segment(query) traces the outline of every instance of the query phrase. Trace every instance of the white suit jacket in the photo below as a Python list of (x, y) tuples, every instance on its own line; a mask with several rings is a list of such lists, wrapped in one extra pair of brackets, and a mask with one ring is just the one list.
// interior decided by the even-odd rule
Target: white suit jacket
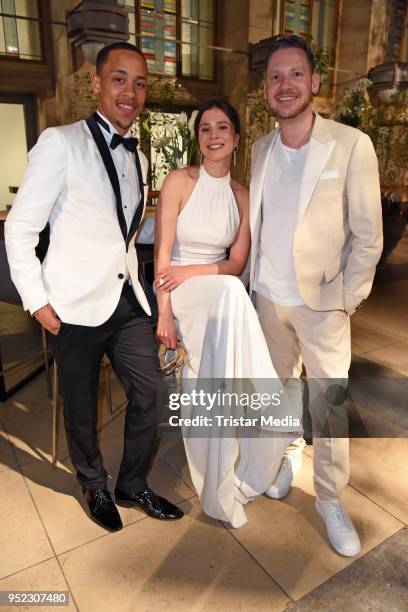
[[(377, 158), (371, 141), (367, 135), (356, 129), (316, 115), (301, 182), (299, 215), (293, 242), (293, 254), (298, 290), (305, 304), (315, 311), (344, 310), (351, 314), (368, 295), (371, 289), (376, 266), (382, 251), (382, 219), (380, 189)], [(262, 193), (268, 157), (278, 133), (278, 128), (254, 143), (251, 172), (250, 199), (250, 218), (252, 245), (250, 264), (250, 292), (252, 292), (256, 263), (258, 257), (262, 218)]]
[[(29, 156), (29, 163), (14, 203), (5, 223), (5, 241), (12, 279), (22, 299), (24, 308), (32, 313), (49, 302), (63, 322), (91, 326), (100, 325), (109, 318), (117, 306), (125, 278), (129, 273), (137, 300), (148, 315), (152, 314), (138, 276), (138, 262), (135, 247), (136, 230), (143, 216), (147, 195), (146, 177), (147, 161), (144, 155), (138, 150), (137, 166), (142, 196), (128, 234), (121, 204), (119, 184), (114, 164), (100, 129), (93, 116), (87, 120), (64, 126), (45, 129)], [(50, 225), (50, 244), (42, 266), (35, 253), (39, 233), (48, 221)], [(95, 141), (90, 129), (97, 135)]]

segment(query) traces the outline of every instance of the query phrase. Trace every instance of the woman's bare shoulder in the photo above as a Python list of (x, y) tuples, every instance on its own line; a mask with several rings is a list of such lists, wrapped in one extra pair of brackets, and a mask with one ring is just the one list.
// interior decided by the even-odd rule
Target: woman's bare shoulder
[(185, 173), (188, 178), (189, 179), (195, 181), (199, 178), (199, 167), (197, 166), (189, 166), (181, 170), (185, 172)]
[(194, 167), (185, 167), (187, 168), (182, 168), (171, 171), (166, 177), (163, 183), (163, 187), (168, 188), (184, 188), (192, 181), (197, 180), (198, 176), (198, 168)]

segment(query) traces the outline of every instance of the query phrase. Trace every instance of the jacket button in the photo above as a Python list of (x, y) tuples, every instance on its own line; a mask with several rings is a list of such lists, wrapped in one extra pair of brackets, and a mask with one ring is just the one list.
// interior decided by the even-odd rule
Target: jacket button
[(123, 273), (119, 273), (118, 276), (119, 279), (123, 279), (124, 278), (124, 274)]

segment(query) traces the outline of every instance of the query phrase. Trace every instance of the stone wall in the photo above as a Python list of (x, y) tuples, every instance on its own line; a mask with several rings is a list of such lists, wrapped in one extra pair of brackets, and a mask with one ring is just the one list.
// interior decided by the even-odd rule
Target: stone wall
[(390, 3), (386, 0), (362, 0), (358, 2), (354, 0), (342, 0), (340, 4), (336, 54), (337, 58), (334, 81), (339, 84), (334, 91), (335, 97), (340, 98), (344, 93), (345, 88), (351, 88), (354, 82), (367, 74), (369, 69), (384, 61), (388, 34)]

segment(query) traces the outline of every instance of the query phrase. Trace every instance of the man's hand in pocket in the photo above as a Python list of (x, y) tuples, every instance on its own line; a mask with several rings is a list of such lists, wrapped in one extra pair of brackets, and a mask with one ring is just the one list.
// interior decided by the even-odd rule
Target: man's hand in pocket
[(48, 331), (54, 335), (57, 335), (60, 329), (61, 323), (54, 310), (50, 304), (45, 305), (33, 313), (34, 318)]

